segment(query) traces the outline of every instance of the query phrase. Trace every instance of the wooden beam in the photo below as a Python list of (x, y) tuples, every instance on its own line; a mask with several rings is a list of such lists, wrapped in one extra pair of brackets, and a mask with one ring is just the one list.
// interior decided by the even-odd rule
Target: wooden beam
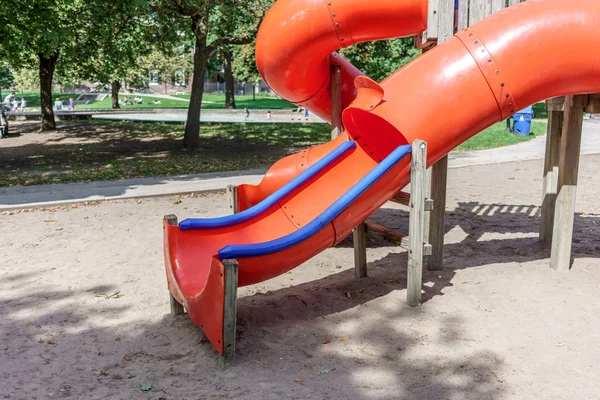
[(469, 0), (459, 0), (458, 14), (458, 18), (457, 29), (460, 30), (467, 28), (469, 26), (468, 22), (469, 22), (468, 18), (469, 10)]
[(228, 200), (229, 206), (233, 214), (235, 214), (239, 212), (238, 205), (238, 190), (237, 186), (233, 185), (229, 185), (226, 187), (226, 191), (228, 196)]
[(343, 131), (342, 116), (341, 89), (341, 65), (332, 65), (330, 71), (330, 90), (332, 106), (332, 127), (331, 138), (334, 139), (340, 135)]
[[(173, 315), (181, 315), (185, 314), (185, 310), (183, 306), (175, 299), (173, 295), (169, 292), (169, 296), (170, 312)], [(164, 216), (165, 221), (172, 226), (178, 226), (178, 217), (172, 213), (168, 215)]]
[(366, 226), (364, 222), (356, 227), (353, 232), (354, 253), (355, 267), (355, 277), (359, 279), (367, 277), (367, 270), (366, 237)]
[(469, 27), (475, 24), (481, 20), (485, 17), (485, 13), (486, 5), (487, 0), (470, 0), (469, 19)]
[(425, 32), (424, 42), (428, 42), (432, 39), (438, 39), (439, 18), (439, 14), (440, 2), (443, 2), (445, 0), (428, 0), (428, 18), (427, 29)]
[[(395, 202), (395, 203), (404, 205), (409, 206), (410, 202), (410, 193), (399, 191), (395, 196), (390, 199), (391, 202)], [(430, 211), (434, 209), (434, 202), (431, 198), (427, 198), (425, 199), (425, 203), (424, 210), (426, 211)]]
[(443, 270), (445, 223), (445, 217), (447, 182), (448, 156), (445, 156), (433, 165), (432, 169), (431, 188), (431, 197), (436, 207), (432, 211), (430, 217), (429, 235), (427, 239), (432, 247), (432, 255), (428, 261), (428, 270)]
[(218, 363), (219, 367), (224, 369), (233, 366), (235, 362), (236, 334), (237, 302), (238, 276), (238, 272), (239, 266), (237, 260), (223, 260), (224, 270), (225, 285), (224, 302), (223, 343), (223, 353), (219, 355)]
[(426, 164), (427, 144), (423, 141), (419, 140), (415, 140), (412, 145), (411, 174), (411, 199), (409, 219), (409, 230), (410, 234), (409, 239), (408, 264), (407, 289), (407, 304), (412, 307), (418, 306), (421, 301), (423, 258), (424, 208), (426, 185)]
[(557, 191), (558, 179), (558, 172), (560, 156), (561, 139), (564, 119), (564, 111), (549, 111), (548, 116), (548, 125), (544, 163), (544, 173), (540, 228), (539, 235), (539, 241), (546, 243), (551, 243), (552, 239)]
[(591, 94), (590, 96), (589, 94), (588, 104), (585, 110), (587, 113), (596, 114), (600, 114), (600, 94)]
[[(384, 240), (394, 245), (396, 245), (406, 250), (409, 250), (410, 244), (409, 236), (403, 235), (393, 230), (384, 227), (375, 223), (370, 222), (366, 221), (365, 224), (367, 234)], [(427, 243), (423, 242), (423, 256), (431, 256), (431, 246)]]
[(578, 171), (579, 163), (584, 109), (587, 104), (588, 96), (584, 95), (567, 96), (565, 103), (565, 111), (562, 134), (559, 166), (558, 189), (555, 212), (551, 257), (551, 267), (558, 271), (569, 271), (571, 263), (571, 252)]
[(448, 0), (440, 0), (438, 6), (438, 22), (437, 43), (438, 45), (446, 41), (451, 39), (454, 35), (454, 1)]
[(505, 8), (505, 0), (492, 0), (491, 9), (491, 13), (494, 13), (499, 11)]

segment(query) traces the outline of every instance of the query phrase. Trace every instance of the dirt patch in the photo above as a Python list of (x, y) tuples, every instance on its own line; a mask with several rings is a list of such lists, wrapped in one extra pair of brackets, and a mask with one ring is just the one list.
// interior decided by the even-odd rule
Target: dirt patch
[[(542, 163), (538, 161), (450, 169), (445, 262), (444, 272), (425, 272), (424, 305), (414, 309), (406, 307), (406, 253), (381, 241), (368, 240), (369, 278), (354, 280), (352, 247), (349, 239), (285, 275), (240, 290), (237, 366), (225, 372), (216, 370), (216, 353), (186, 316), (170, 317), (162, 256), (161, 215), (174, 213), (182, 217), (223, 215), (228, 213), (225, 196), (214, 195), (184, 199), (179, 204), (168, 198), (101, 203), (0, 216), (0, 330), (2, 334), (0, 376), (4, 397), (15, 399), (69, 398), (228, 399), (598, 399), (600, 356), (600, 300), (596, 294), (600, 288), (600, 221), (596, 172), (600, 167), (600, 156), (582, 157), (573, 250), (575, 260), (570, 273), (556, 273), (549, 269), (549, 249), (537, 243)], [(390, 228), (405, 229), (409, 220), (405, 211), (391, 204), (378, 211), (371, 219)]]

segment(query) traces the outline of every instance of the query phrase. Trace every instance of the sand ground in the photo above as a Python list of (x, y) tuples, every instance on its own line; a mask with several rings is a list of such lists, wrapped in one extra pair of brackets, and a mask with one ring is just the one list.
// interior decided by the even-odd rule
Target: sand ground
[[(228, 212), (224, 194), (182, 198), (180, 203), (171, 198), (108, 202), (63, 208), (8, 213), (0, 216), (0, 397), (14, 399), (408, 399), (600, 399), (600, 239), (599, 190), (594, 177), (600, 166), (600, 156), (582, 157), (573, 250), (575, 259), (571, 272), (559, 274), (549, 269), (549, 249), (537, 243), (542, 165), (541, 160), (451, 169), (449, 179), (445, 271), (424, 273), (424, 305), (413, 309), (406, 306), (406, 253), (377, 240), (369, 240), (369, 278), (358, 281), (353, 276), (353, 253), (349, 239), (287, 274), (255, 286), (240, 289), (237, 366), (224, 372), (216, 369), (216, 352), (186, 316), (170, 316), (162, 259), (161, 215), (175, 213), (181, 217), (222, 215)], [(371, 218), (391, 228), (406, 229), (407, 212), (388, 205)], [(152, 383), (151, 391), (141, 391), (142, 383)]]

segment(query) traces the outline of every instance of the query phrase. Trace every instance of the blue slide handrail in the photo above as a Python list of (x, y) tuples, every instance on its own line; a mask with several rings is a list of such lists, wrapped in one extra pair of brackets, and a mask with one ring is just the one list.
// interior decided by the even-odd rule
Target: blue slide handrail
[(262, 243), (241, 245), (229, 245), (219, 250), (219, 256), (222, 260), (226, 259), (261, 256), (270, 254), (287, 249), (307, 239), (315, 234), (331, 222), (396, 164), (412, 151), (410, 145), (403, 145), (398, 147), (387, 157), (356, 184), (321, 214), (308, 224), (296, 231), (283, 237), (270, 241)]
[(245, 222), (268, 210), (268, 209), (326, 168), (350, 150), (356, 147), (355, 141), (346, 141), (332, 151), (301, 174), (266, 198), (261, 202), (250, 208), (239, 213), (222, 217), (212, 218), (192, 218), (186, 219), (180, 222), (179, 226), (181, 230), (202, 229), (210, 229), (221, 228), (231, 226)]

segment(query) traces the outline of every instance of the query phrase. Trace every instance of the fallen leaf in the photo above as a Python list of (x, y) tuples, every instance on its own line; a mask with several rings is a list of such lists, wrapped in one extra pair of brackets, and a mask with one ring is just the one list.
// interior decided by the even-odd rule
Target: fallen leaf
[(368, 353), (367, 355), (371, 357), (373, 356), (373, 353)]
[(327, 344), (331, 343), (331, 340), (330, 339), (326, 339), (322, 344)]
[(562, 343), (557, 343), (556, 345), (557, 347), (561, 347), (565, 345)]
[(304, 379), (300, 377), (295, 377), (294, 379), (294, 383), (295, 382), (301, 383), (304, 382)]
[(150, 382), (145, 382), (140, 385), (142, 391), (147, 391), (151, 390), (152, 386), (152, 383)]
[(348, 291), (346, 291), (345, 294), (349, 299), (351, 297), (351, 293)]
[(54, 340), (50, 339), (45, 343), (52, 345), (56, 345), (58, 343)]
[(132, 361), (132, 357), (128, 355), (125, 355), (123, 358), (123, 360), (128, 361)]
[(43, 222), (51, 223), (56, 222), (56, 220), (46, 220)]
[(442, 312), (439, 314), (445, 315), (448, 313), (446, 312)]
[(59, 227), (55, 228), (55, 231), (61, 231), (64, 229), (62, 227)]
[(339, 341), (346, 341), (350, 339), (350, 337), (348, 336), (343, 336), (339, 338)]
[(329, 374), (331, 371), (331, 369), (325, 368), (321, 370), (321, 374)]

